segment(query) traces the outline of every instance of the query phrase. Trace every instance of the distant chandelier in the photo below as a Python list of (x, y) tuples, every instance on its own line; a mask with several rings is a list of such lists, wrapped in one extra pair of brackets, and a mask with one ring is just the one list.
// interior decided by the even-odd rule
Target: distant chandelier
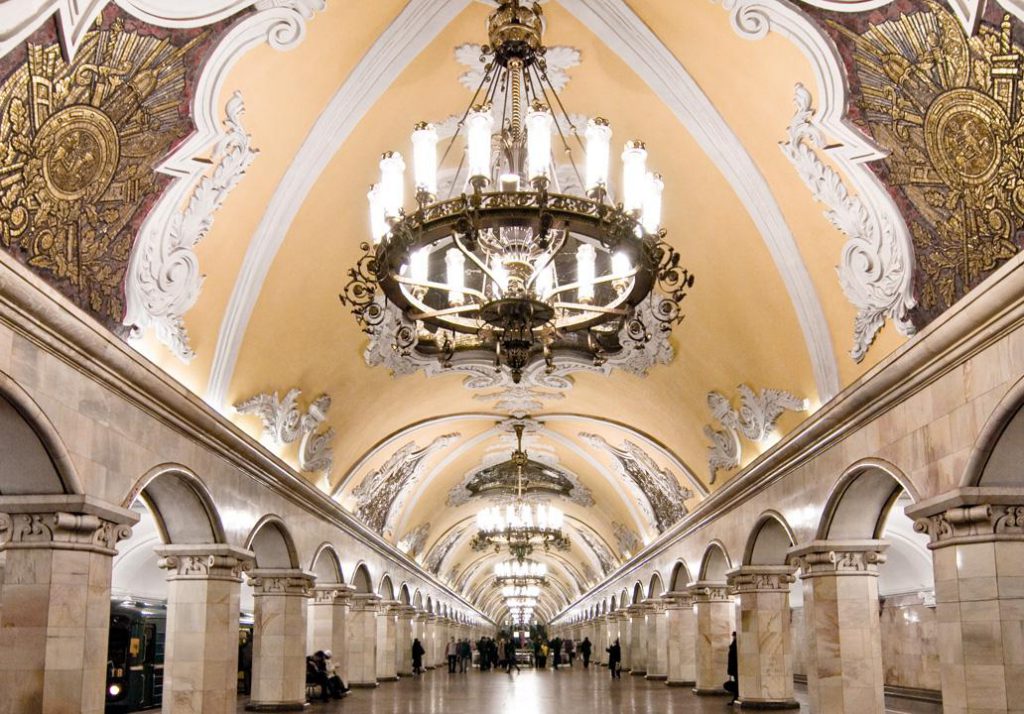
[(502, 587), (501, 592), (502, 596), (507, 599), (516, 598), (531, 598), (535, 599), (539, 597), (541, 590), (539, 586), (534, 585), (530, 586), (508, 586)]
[(561, 510), (553, 506), (538, 504), (532, 507), (523, 498), (523, 468), (529, 460), (522, 446), (523, 427), (522, 423), (514, 425), (518, 445), (510, 458), (517, 471), (517, 492), (511, 504), (486, 508), (478, 512), (476, 521), (478, 530), (471, 541), (471, 545), (476, 552), (493, 548), (498, 553), (504, 546), (516, 560), (522, 561), (538, 547), (549, 550), (553, 547), (559, 550), (569, 550), (571, 540), (562, 532), (563, 516)]
[(495, 564), (494, 571), (495, 580), (497, 585), (519, 585), (524, 586), (545, 583), (547, 575), (547, 568), (546, 564), (531, 560), (520, 561), (516, 560), (508, 560)]
[[(621, 335), (638, 349), (652, 339), (651, 329), (667, 331), (682, 320), (680, 304), (694, 280), (661, 230), (663, 179), (647, 170), (647, 152), (643, 141), (627, 141), (622, 156), (621, 202), (613, 205), (609, 196), (610, 125), (600, 117), (588, 121), (582, 133), (565, 109), (548, 76), (541, 37), (545, 25), (539, 5), (523, 6), (519, 0), (503, 0), (488, 19), (489, 45), (482, 46), (483, 78), (438, 162), (438, 131), (432, 124), (417, 123), (411, 137), (416, 207), (407, 213), (404, 206), (405, 161), (398, 152), (385, 153), (380, 162), (381, 179), (369, 192), (372, 242), (361, 243), (364, 255), (351, 270), (340, 301), (351, 309), (364, 331), (390, 340), (397, 353), (407, 356), (413, 348), (437, 357), (447, 367), (455, 355), (477, 352), (492, 355), (496, 368), (506, 367), (517, 384), (529, 363), (540, 358), (553, 370), (559, 357), (582, 356), (598, 365), (623, 349)], [(438, 175), (462, 134), (466, 148), (444, 197), (440, 196)], [(572, 175), (560, 174), (552, 159), (553, 133), (558, 136)], [(387, 301), (402, 311), (405, 322), (387, 321)], [(585, 157), (583, 177), (573, 159), (572, 139)], [(648, 299), (650, 309), (637, 310)], [(663, 296), (653, 294), (656, 282)]]

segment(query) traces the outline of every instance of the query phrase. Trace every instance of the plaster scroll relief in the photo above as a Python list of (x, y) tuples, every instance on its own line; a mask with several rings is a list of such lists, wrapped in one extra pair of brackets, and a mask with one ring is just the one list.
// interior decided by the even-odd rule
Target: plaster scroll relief
[(614, 521), (612, 523), (613, 533), (618, 544), (622, 556), (627, 559), (638, 553), (643, 546), (642, 542), (638, 534), (631, 528), (624, 524)]
[(435, 575), (439, 575), (443, 564), (445, 560), (468, 529), (468, 525), (459, 525), (449, 531), (436, 543), (432, 547), (427, 554), (424, 563), (424, 568)]
[(734, 408), (729, 398), (716, 391), (709, 392), (707, 396), (708, 407), (721, 429), (709, 424), (704, 426), (704, 433), (712, 443), (708, 448), (708, 463), (711, 483), (715, 482), (718, 471), (738, 468), (742, 461), (741, 435), (752, 441), (762, 443), (771, 440), (778, 418), (786, 411), (804, 412), (808, 409), (807, 401), (798, 397), (787, 391), (775, 389), (762, 389), (759, 394), (745, 384), (737, 386), (741, 402), (739, 409)]
[(649, 519), (651, 527), (661, 534), (688, 512), (684, 502), (694, 496), (691, 490), (680, 485), (679, 480), (671, 471), (661, 468), (647, 452), (632, 441), (624, 440), (621, 447), (614, 446), (601, 436), (596, 434), (581, 432), (579, 437), (592, 446), (608, 453), (615, 459), (616, 470), (634, 494), (638, 503)]
[(431, 526), (430, 522), (419, 524), (416, 528), (407, 533), (397, 544), (398, 548), (414, 559), (421, 554), (425, 545)]
[(128, 312), (125, 323), (131, 326), (136, 337), (147, 327), (152, 327), (158, 339), (183, 361), (188, 362), (195, 356), (183, 320), (184, 314), (197, 302), (203, 281), (194, 247), (205, 238), (212, 226), (215, 213), (223, 204), (231, 190), (239, 183), (259, 151), (251, 146), (251, 138), (241, 123), (244, 105), (241, 95), (235, 91), (225, 106), (224, 131), (216, 143), (211, 158), (213, 169), (196, 184), (185, 206), (171, 215), (164, 232), (146, 238), (138, 250), (127, 278)]
[(461, 436), (458, 432), (437, 437), (425, 447), (420, 447), (414, 442), (409, 442), (393, 454), (381, 467), (367, 475), (351, 493), (355, 500), (354, 513), (370, 527), (384, 537), (392, 537), (396, 519), (401, 509), (409, 489), (421, 476), (428, 456), (448, 446)]
[[(131, 337), (139, 339), (148, 328), (178, 358), (187, 364), (194, 356), (183, 317), (197, 302), (204, 281), (194, 247), (209, 234), (215, 214), (244, 176), (257, 152), (241, 121), (245, 106), (238, 92), (232, 94), (224, 109), (225, 117), (221, 121), (217, 104), (230, 69), (251, 49), (264, 43), (282, 52), (298, 46), (305, 37), (307, 21), (326, 6), (324, 0), (263, 0), (241, 3), (237, 0), (230, 6), (236, 10), (252, 5), (255, 10), (231, 26), (203, 65), (189, 110), (196, 129), (156, 170), (175, 179), (159, 198), (140, 228), (132, 249), (124, 282), (125, 310), (122, 322)], [(181, 16), (181, 3), (170, 0), (119, 0), (119, 4), (149, 22), (187, 27), (199, 22), (198, 18)], [(229, 9), (228, 0), (214, 0), (206, 11), (219, 16)]]
[(909, 315), (916, 303), (913, 293), (914, 254), (909, 243), (899, 238), (890, 214), (871, 211), (861, 198), (851, 193), (838, 173), (822, 161), (817, 153), (826, 147), (825, 135), (814, 117), (811, 93), (799, 82), (795, 87), (794, 100), (796, 111), (788, 129), (788, 139), (780, 144), (781, 151), (793, 165), (815, 199), (826, 206), (825, 217), (847, 237), (837, 269), (841, 286), (847, 298), (858, 310), (854, 323), (851, 357), (858, 362), (862, 360), (887, 318), (892, 319), (901, 334), (909, 337), (916, 332)]
[(301, 413), (297, 402), (302, 390), (293, 387), (281, 398), (278, 393), (261, 393), (234, 405), (235, 411), (240, 414), (258, 416), (262, 425), (261, 438), (276, 448), (299, 440), (297, 456), (299, 470), (306, 472), (318, 472), (328, 477), (333, 466), (333, 452), (330, 445), (336, 435), (332, 428), (320, 431), (331, 405), (331, 398), (324, 393), (311, 403), (305, 414)]

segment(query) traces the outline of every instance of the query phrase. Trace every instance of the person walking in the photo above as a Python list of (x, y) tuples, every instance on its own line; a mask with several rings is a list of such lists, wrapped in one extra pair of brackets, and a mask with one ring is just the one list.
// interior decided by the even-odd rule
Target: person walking
[(557, 670), (560, 663), (560, 659), (562, 644), (562, 639), (557, 637), (550, 641), (550, 652), (552, 659), (553, 669)]
[(457, 645), (453, 636), (445, 646), (445, 653), (448, 664), (448, 673), (456, 673), (456, 664), (458, 656), (457, 651)]
[(464, 639), (459, 644), (459, 648), (458, 652), (459, 656), (459, 673), (466, 673), (471, 666), (472, 650), (468, 639)]
[(588, 669), (592, 649), (592, 645), (587, 636), (585, 638), (578, 648), (581, 655), (584, 669)]
[(517, 672), (520, 672), (520, 668), (517, 661), (516, 654), (516, 648), (515, 643), (511, 638), (505, 643), (504, 652), (504, 656), (506, 664), (506, 670), (511, 676), (513, 666)]
[(576, 646), (574, 640), (569, 639), (565, 641), (565, 645), (564, 646), (566, 653), (568, 664), (571, 669), (574, 664), (576, 653)]
[(732, 705), (737, 701), (738, 695), (738, 658), (736, 632), (732, 632), (732, 640), (728, 650), (727, 671), (730, 681), (726, 682), (725, 688), (732, 696), (732, 700), (727, 704)]
[(417, 637), (413, 642), (412, 647), (412, 664), (413, 674), (417, 675), (423, 673), (422, 660), (425, 650)]
[(608, 666), (611, 672), (611, 677), (618, 680), (621, 676), (621, 648), (618, 637), (610, 647), (606, 648), (608, 655)]
[(539, 663), (539, 668), (543, 669), (546, 668), (548, 654), (549, 652), (549, 648), (548, 643), (542, 642), (540, 646)]

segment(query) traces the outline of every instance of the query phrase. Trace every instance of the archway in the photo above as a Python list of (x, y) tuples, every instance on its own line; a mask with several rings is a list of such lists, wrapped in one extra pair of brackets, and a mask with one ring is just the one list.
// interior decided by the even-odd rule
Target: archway
[(649, 583), (647, 594), (647, 598), (659, 598), (665, 591), (660, 573), (656, 572), (652, 576)]
[(325, 543), (318, 548), (311, 564), (310, 569), (316, 577), (316, 585), (343, 584), (344, 580), (339, 556), (332, 545)]
[(692, 580), (689, 570), (686, 564), (683, 560), (679, 560), (674, 564), (670, 581), (670, 590), (673, 592), (680, 592), (684, 591)]
[(712, 541), (707, 547), (702, 558), (699, 574), (699, 580), (704, 582), (725, 583), (726, 575), (731, 566), (730, 560), (724, 546), (719, 541)]
[(359, 594), (373, 594), (372, 578), (366, 563), (360, 563), (356, 568), (352, 577), (352, 584), (355, 588), (355, 592)]

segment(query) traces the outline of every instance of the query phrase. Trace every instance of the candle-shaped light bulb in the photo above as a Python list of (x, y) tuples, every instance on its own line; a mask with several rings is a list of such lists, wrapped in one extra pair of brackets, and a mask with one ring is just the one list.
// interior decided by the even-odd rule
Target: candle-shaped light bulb
[(612, 255), (612, 272), (615, 277), (624, 277), (632, 271), (632, 267), (630, 259), (628, 255), (622, 251), (618, 251)]
[(538, 299), (544, 300), (549, 296), (553, 289), (554, 285), (554, 270), (553, 263), (547, 261), (547, 256), (542, 256), (540, 262), (547, 263), (540, 270), (534, 282), (534, 293)]
[(425, 247), (416, 250), (411, 253), (410, 262), (410, 272), (412, 280), (418, 282), (426, 282), (428, 278), (429, 249)]
[(585, 130), (586, 148), (586, 188), (589, 193), (600, 188), (606, 190), (608, 185), (610, 145), (612, 134), (611, 128), (607, 120), (600, 117), (589, 120)]
[(492, 256), (490, 268), (494, 281), (492, 289), (496, 298), (508, 290), (508, 272), (500, 256), (496, 254)]
[(527, 114), (526, 124), (527, 128), (527, 148), (528, 178), (532, 181), (538, 178), (547, 178), (551, 157), (551, 136), (553, 124), (553, 117), (547, 106), (539, 102), (535, 102)]
[(642, 224), (646, 233), (655, 234), (659, 229), (661, 224), (662, 200), (664, 181), (659, 173), (648, 173), (645, 182), (645, 192), (643, 204)]
[(623, 206), (626, 211), (641, 211), (643, 207), (647, 179), (646, 160), (648, 155), (643, 141), (632, 140), (626, 143), (625, 148), (621, 156), (623, 164)]
[(379, 165), (381, 173), (380, 190), (386, 217), (400, 217), (404, 202), (404, 176), (405, 164), (401, 154), (394, 152), (386, 152), (381, 158)]
[(577, 249), (576, 257), (577, 261), (578, 302), (587, 304), (594, 300), (594, 289), (596, 254), (595, 248), (587, 243), (581, 243)]
[(465, 304), (464, 281), (465, 255), (457, 248), (449, 248), (445, 253), (446, 273), (446, 280), (448, 287), (448, 306), (461, 306)]
[(386, 217), (383, 199), (381, 192), (380, 185), (376, 184), (371, 187), (367, 195), (369, 205), (370, 215), (371, 236), (375, 245), (380, 243), (390, 230)]
[(491, 142), (493, 123), (490, 104), (474, 106), (468, 114), (466, 119), (468, 152), (468, 168), (471, 179), (476, 178), (487, 180), (490, 176), (491, 170)]
[(421, 122), (416, 124), (412, 134), (414, 177), (417, 194), (424, 193), (430, 196), (437, 196), (437, 152), (438, 134), (433, 124)]

